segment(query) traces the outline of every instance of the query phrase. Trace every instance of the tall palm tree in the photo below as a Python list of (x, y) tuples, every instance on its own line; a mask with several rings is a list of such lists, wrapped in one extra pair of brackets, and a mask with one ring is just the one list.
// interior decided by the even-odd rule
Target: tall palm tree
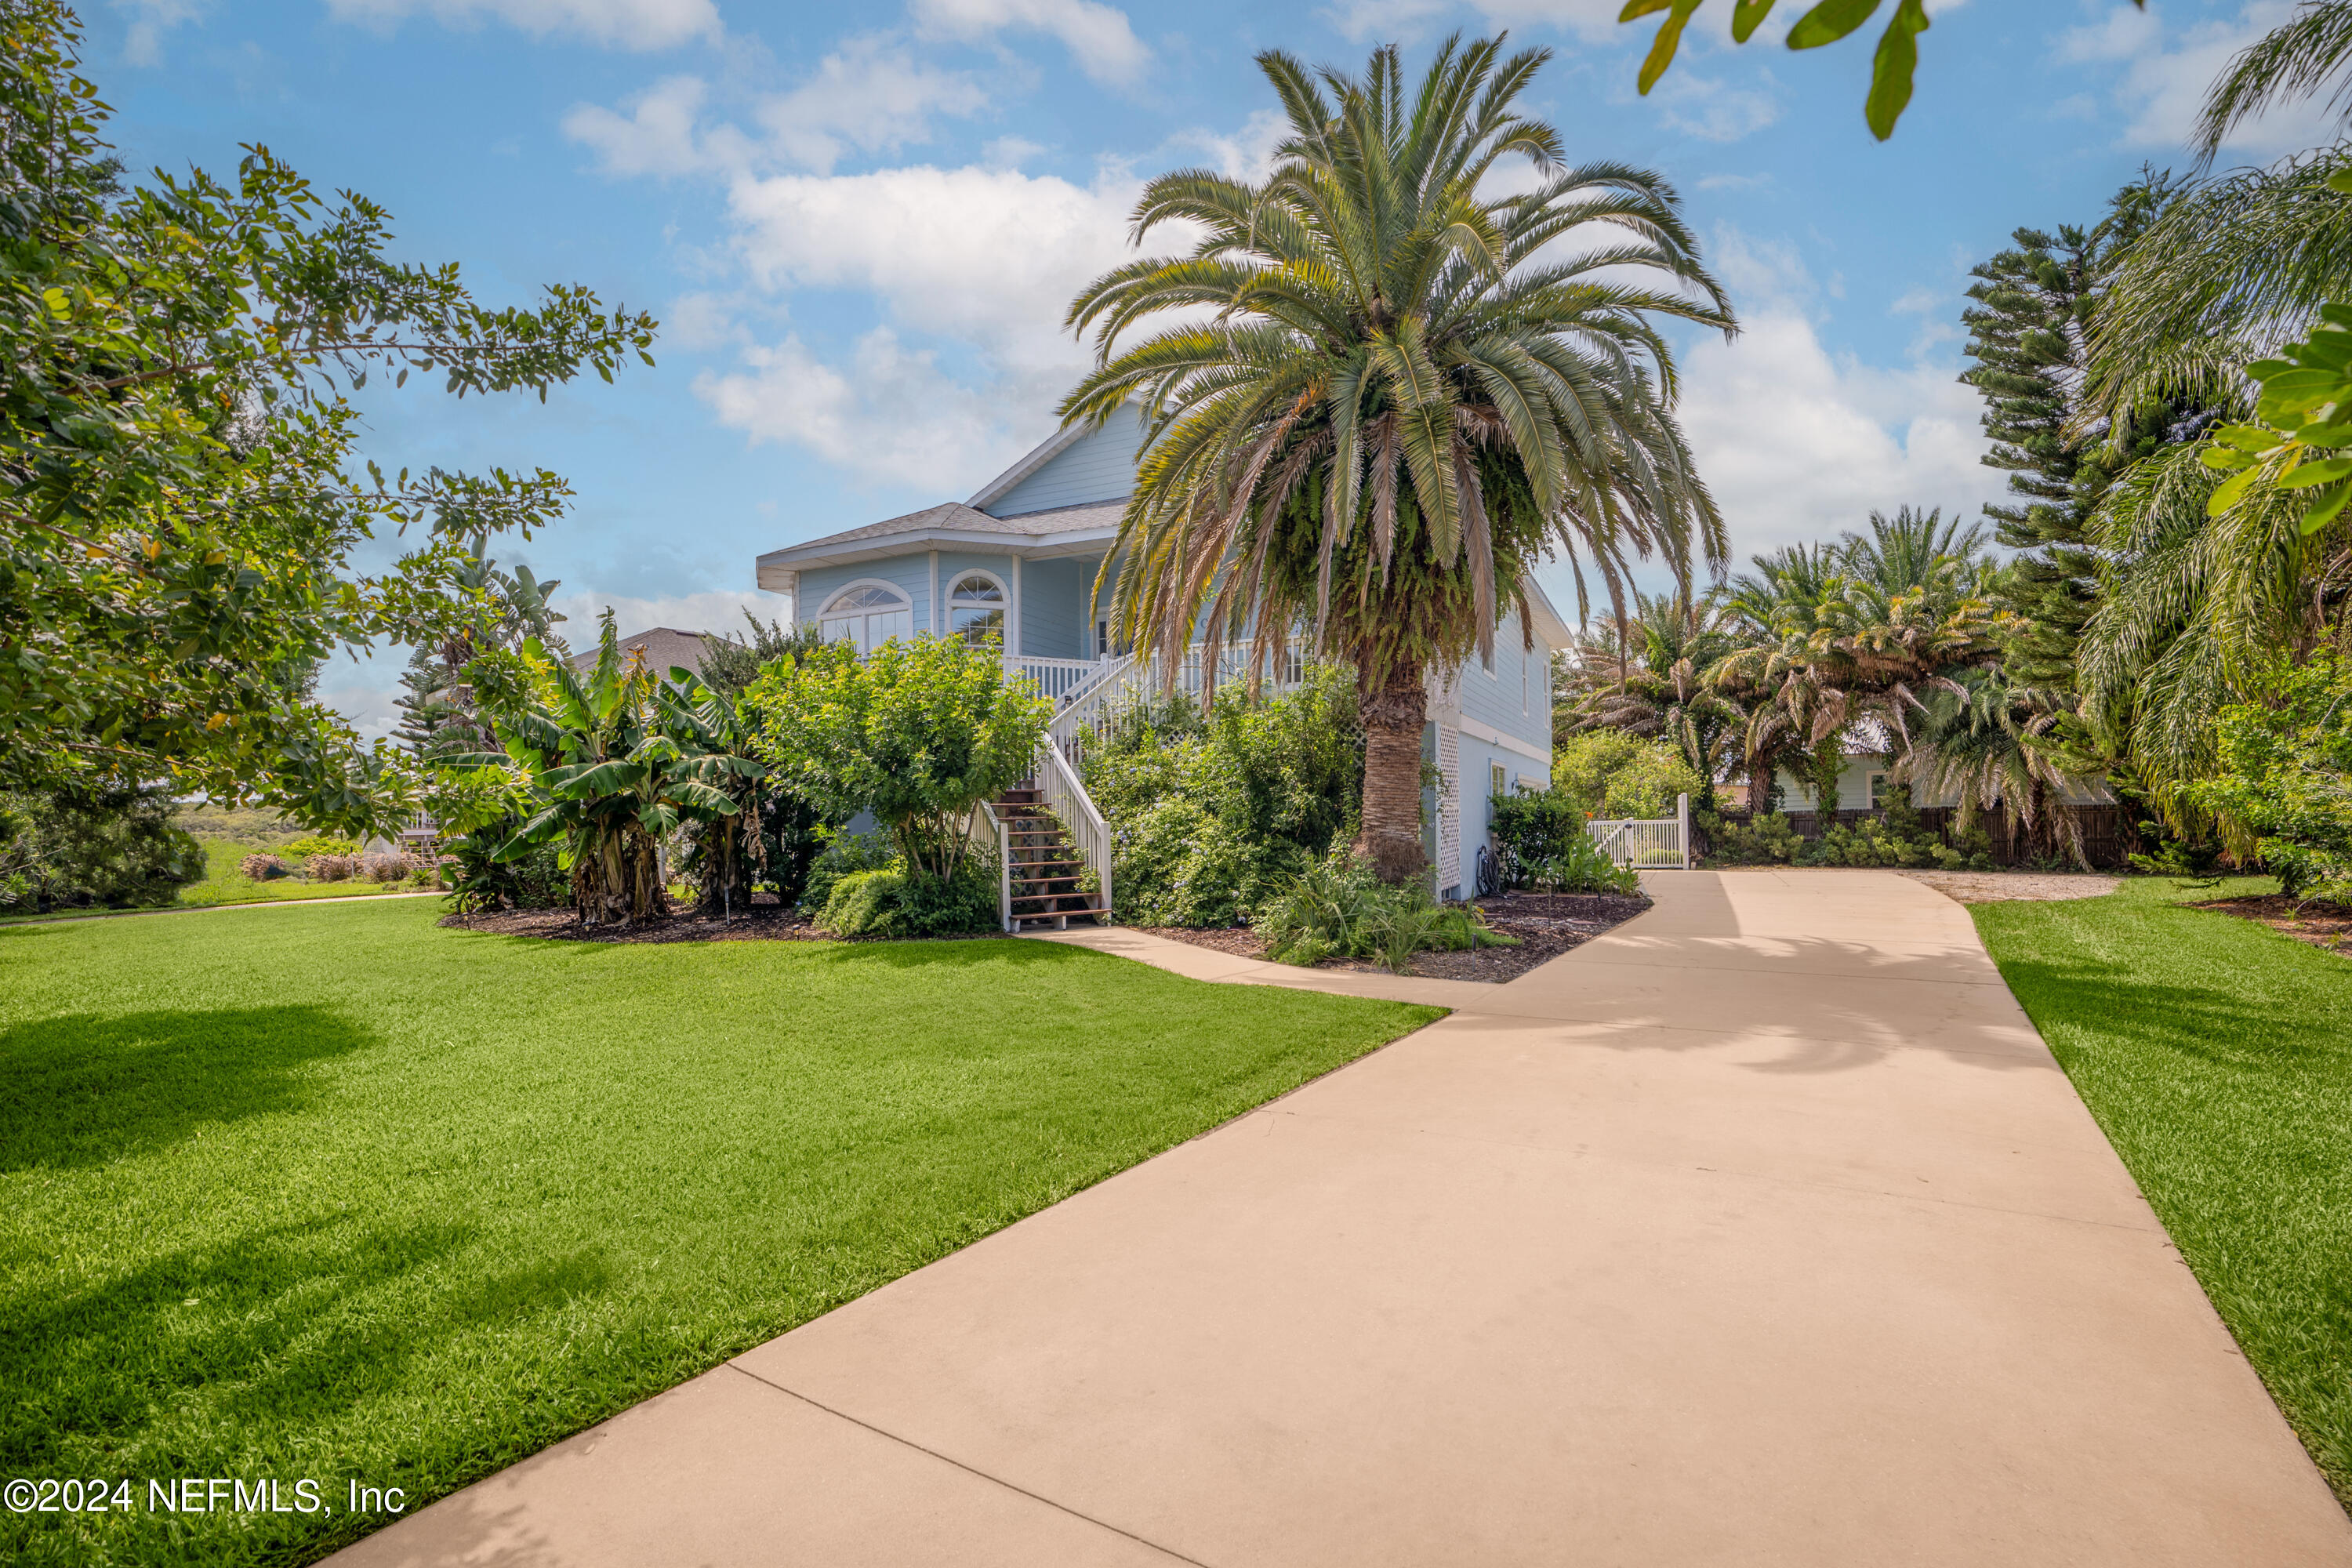
[(2258, 693), (2277, 658), (2301, 662), (2328, 637), (2344, 635), (2352, 605), (2352, 513), (2305, 534), (2303, 494), (2260, 487), (2216, 517), (2207, 504), (2221, 476), (2199, 460), (2200, 447), (2183, 447), (2135, 466), (2092, 516), (2093, 542), (2105, 556), (2101, 605), (2085, 625), (2078, 664), (2084, 715), (2102, 742), (2128, 755), (2161, 813), (2178, 826), (2194, 822), (2180, 786), (2212, 771), (2215, 715), (2221, 706)]
[(2178, 417), (2179, 404), (2243, 417), (2254, 401), (2242, 367), (2305, 334), (2322, 303), (2352, 299), (2352, 203), (2326, 183), (2352, 166), (2352, 144), (2319, 150), (2154, 193), (2157, 211), (2137, 236), (2117, 248), (2090, 319), (2084, 400), (2088, 416), (2120, 434), (2150, 416)]
[(2352, 129), (2352, 0), (2305, 0), (2290, 18), (2240, 52), (2208, 89), (2194, 139), (2201, 163), (2210, 163), (2231, 130), (2272, 108), (2326, 90), (2342, 128)]
[[(1102, 423), (1133, 401), (1147, 422), (1136, 487), (1099, 584), (1122, 636), (1147, 658), (1252, 637), (1254, 669), (1296, 630), (1356, 670), (1367, 740), (1360, 851), (1391, 881), (1418, 874), (1426, 673), (1490, 647), (1503, 605), (1519, 604), (1537, 561), (1556, 552), (1571, 564), (1582, 608), (1589, 563), (1619, 607), (1629, 557), (1658, 552), (1685, 583), (1696, 550), (1719, 562), (1725, 530), (1672, 413), (1675, 367), (1653, 319), (1663, 314), (1734, 331), (1731, 311), (1664, 180), (1624, 163), (1564, 164), (1558, 132), (1514, 107), (1549, 51), (1504, 55), (1499, 39), (1447, 42), (1410, 94), (1395, 48), (1376, 49), (1360, 79), (1269, 51), (1257, 58), (1289, 121), (1270, 174), (1256, 183), (1192, 169), (1151, 181), (1134, 212), (1135, 241), (1174, 221), (1202, 231), (1190, 256), (1138, 259), (1099, 277), (1073, 301), (1068, 324), (1095, 337), (1097, 366), (1063, 404), (1066, 421)], [(1181, 317), (1129, 342), (1126, 333), (1167, 311)], [(1577, 248), (1584, 234), (1614, 229), (1611, 242)]]

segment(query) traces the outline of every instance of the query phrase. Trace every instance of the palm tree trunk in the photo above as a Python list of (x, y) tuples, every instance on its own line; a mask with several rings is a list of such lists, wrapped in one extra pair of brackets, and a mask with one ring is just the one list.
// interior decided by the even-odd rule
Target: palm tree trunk
[(1423, 669), (1418, 664), (1391, 669), (1384, 678), (1360, 677), (1360, 712), (1366, 742), (1360, 830), (1354, 847), (1384, 883), (1402, 884), (1423, 874), (1428, 864), (1423, 843), (1422, 787), (1423, 750), (1427, 699)]

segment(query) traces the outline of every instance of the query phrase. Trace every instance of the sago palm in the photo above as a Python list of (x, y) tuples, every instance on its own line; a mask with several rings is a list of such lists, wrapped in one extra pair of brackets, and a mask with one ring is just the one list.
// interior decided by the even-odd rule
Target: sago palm
[[(1289, 121), (1270, 173), (1257, 183), (1192, 169), (1151, 181), (1133, 216), (1137, 243), (1167, 223), (1202, 231), (1190, 256), (1137, 259), (1096, 279), (1072, 303), (1068, 323), (1095, 336), (1097, 365), (1064, 403), (1066, 420), (1101, 422), (1136, 403), (1147, 425), (1135, 489), (1099, 584), (1124, 637), (1147, 658), (1252, 637), (1254, 669), (1296, 632), (1355, 669), (1367, 739), (1361, 850), (1390, 881), (1418, 873), (1426, 675), (1490, 646), (1503, 606), (1518, 601), (1538, 560), (1565, 556), (1582, 600), (1590, 566), (1619, 605), (1629, 558), (1658, 552), (1686, 583), (1696, 552), (1720, 560), (1724, 528), (1674, 418), (1675, 363), (1652, 319), (1664, 314), (1732, 331), (1733, 319), (1664, 181), (1629, 164), (1565, 164), (1557, 132), (1514, 107), (1548, 53), (1504, 55), (1498, 39), (1448, 44), (1410, 92), (1395, 49), (1376, 50), (1361, 78), (1310, 69), (1280, 51), (1257, 58)], [(1610, 242), (1578, 248), (1585, 235), (1614, 231)], [(1168, 312), (1179, 321), (1129, 336)]]
[(1803, 775), (1822, 809), (1829, 809), (1847, 735), (1874, 721), (1897, 747), (1907, 745), (1909, 717), (1925, 710), (1928, 693), (1953, 687), (1952, 671), (1993, 662), (2019, 619), (1993, 603), (1981, 530), (1905, 507), (1892, 519), (1874, 511), (1868, 534), (1848, 532), (1836, 546), (1796, 547), (1754, 560), (1759, 573), (1735, 583), (1730, 602), (1748, 623), (1748, 640), (1709, 671), (1713, 685), (1748, 704), (1747, 761), (1760, 784), (1780, 765)]
[(1568, 721), (1574, 729), (1609, 728), (1670, 740), (1710, 788), (1736, 752), (1748, 718), (1742, 707), (1706, 679), (1706, 673), (1739, 646), (1732, 614), (1716, 596), (1636, 594), (1632, 613), (1605, 624), (1601, 633), (1580, 639), (1576, 667), (1569, 676), (1576, 689)]

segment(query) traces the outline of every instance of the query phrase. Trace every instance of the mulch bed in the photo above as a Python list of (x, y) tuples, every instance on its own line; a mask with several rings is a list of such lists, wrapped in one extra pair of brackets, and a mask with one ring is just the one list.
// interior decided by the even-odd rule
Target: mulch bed
[[(1474, 952), (1423, 952), (1412, 959), (1413, 977), (1497, 984), (1513, 979), (1633, 918), (1652, 906), (1647, 897), (1610, 895), (1554, 895), (1514, 893), (1475, 900), (1499, 931), (1521, 939), (1517, 947), (1482, 947)], [(1140, 928), (1152, 934), (1241, 957), (1264, 960), (1266, 943), (1249, 929)], [(1362, 959), (1326, 959), (1314, 967), (1369, 973), (1384, 973), (1378, 964)]]
[[(841, 939), (817, 927), (807, 915), (771, 905), (759, 905), (729, 920), (684, 910), (625, 928), (613, 925), (583, 927), (575, 912), (568, 909), (499, 910), (444, 917), (438, 923), (444, 927), (548, 940), (598, 942), (684, 942), (731, 941), (858, 942), (892, 939)], [(919, 938), (898, 940), (986, 940), (1001, 933), (988, 931), (960, 938)]]
[(2335, 905), (2315, 902), (2306, 904), (2283, 895), (2274, 894), (2207, 901), (2189, 906), (2254, 921), (2294, 939), (2340, 954), (2352, 955), (2352, 910)]

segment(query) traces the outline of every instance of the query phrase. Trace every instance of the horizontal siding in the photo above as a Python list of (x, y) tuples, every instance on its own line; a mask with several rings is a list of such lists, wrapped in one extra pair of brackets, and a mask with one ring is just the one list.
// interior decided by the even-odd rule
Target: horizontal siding
[(992, 515), (1003, 517), (1122, 499), (1132, 491), (1142, 432), (1139, 416), (1124, 411), (1100, 428), (1086, 433), (984, 509)]
[(1098, 558), (1085, 557), (1032, 561), (1024, 563), (1022, 593), (1021, 652), (1031, 657), (1066, 658), (1092, 658), (1087, 605)]
[(1550, 751), (1549, 650), (1539, 635), (1533, 649), (1523, 648), (1519, 617), (1515, 609), (1506, 614), (1495, 635), (1493, 674), (1486, 673), (1475, 653), (1466, 661), (1459, 679), (1463, 716), (1524, 741), (1544, 752)]
[(929, 582), (927, 552), (917, 552), (910, 555), (845, 565), (812, 568), (800, 573), (794, 602), (794, 617), (803, 623), (819, 620), (827, 603), (848, 584), (871, 580), (889, 583), (907, 595), (913, 605), (912, 624), (918, 631), (929, 626)]

